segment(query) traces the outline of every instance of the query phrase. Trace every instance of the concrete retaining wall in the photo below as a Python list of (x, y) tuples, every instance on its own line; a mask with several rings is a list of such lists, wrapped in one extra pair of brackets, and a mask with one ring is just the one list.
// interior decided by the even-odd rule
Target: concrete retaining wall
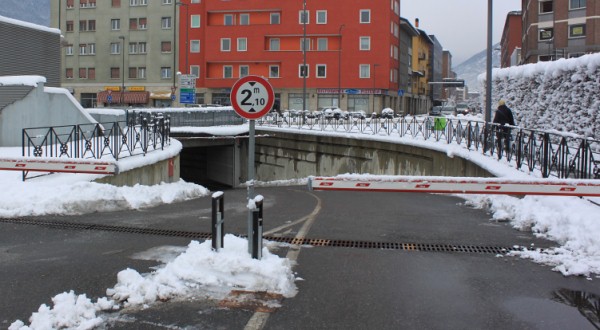
[[(449, 158), (446, 153), (405, 145), (386, 142), (372, 141), (330, 136), (319, 136), (274, 132), (260, 132), (256, 134), (268, 134), (272, 137), (256, 139), (256, 179), (262, 181), (302, 178), (312, 175), (323, 176), (330, 176), (348, 173), (366, 173), (380, 175), (415, 175), (438, 176), (484, 177), (493, 177), (490, 173), (465, 159), (457, 157)], [(247, 179), (246, 166), (242, 165), (242, 177)], [(241, 155), (247, 155), (247, 150), (243, 150)], [(248, 163), (246, 158), (242, 164)]]
[(154, 185), (162, 183), (170, 183), (180, 181), (180, 157), (178, 154), (176, 157), (158, 162), (153, 164), (123, 172), (113, 176), (108, 176), (95, 180), (95, 182), (109, 184), (117, 186), (133, 186), (137, 184), (144, 185)]

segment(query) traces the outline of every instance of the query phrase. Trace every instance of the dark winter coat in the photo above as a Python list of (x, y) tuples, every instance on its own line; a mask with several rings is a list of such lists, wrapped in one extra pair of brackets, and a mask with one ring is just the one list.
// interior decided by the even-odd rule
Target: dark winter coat
[(515, 126), (515, 123), (513, 115), (511, 110), (505, 105), (500, 105), (495, 113), (495, 115), (493, 121), (493, 123), (498, 123), (496, 124), (504, 125), (509, 124), (507, 125)]

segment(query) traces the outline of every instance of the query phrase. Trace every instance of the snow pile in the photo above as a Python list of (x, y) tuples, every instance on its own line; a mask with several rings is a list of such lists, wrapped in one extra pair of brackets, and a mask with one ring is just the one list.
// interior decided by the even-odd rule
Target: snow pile
[(593, 274), (600, 274), (600, 242), (597, 238), (600, 231), (600, 216), (597, 206), (586, 200), (574, 197), (528, 196), (521, 198), (506, 196), (478, 195), (460, 195), (472, 205), (484, 209), (488, 209), (493, 215), (493, 220), (500, 220), (509, 221), (514, 228), (523, 231), (530, 231), (536, 236), (557, 242), (561, 246), (544, 250), (528, 247), (522, 251), (514, 252), (512, 254), (554, 267), (553, 270), (558, 271), (565, 275), (578, 275), (589, 276)]
[(559, 60), (493, 70), (493, 95), (498, 99), (506, 99), (508, 106), (512, 108), (519, 126), (533, 129), (548, 130), (555, 130), (572, 133), (600, 140), (600, 73), (600, 54), (591, 54), (576, 58)]
[(201, 294), (213, 299), (223, 299), (231, 290), (262, 291), (280, 294), (286, 297), (293, 297), (297, 290), (289, 259), (283, 258), (269, 252), (267, 248), (263, 248), (263, 256), (261, 260), (253, 259), (247, 251), (248, 241), (229, 234), (224, 237), (224, 248), (217, 252), (211, 250), (212, 242), (208, 240), (202, 243), (193, 240), (188, 246), (187, 250), (161, 268), (151, 273), (141, 274), (131, 268), (118, 272), (118, 282), (113, 288), (107, 289), (107, 298), (101, 298), (94, 304), (84, 295), (76, 296), (72, 291), (59, 294), (53, 298), (53, 308), (43, 305), (31, 317), (29, 327), (19, 320), (12, 323), (8, 330), (71, 328), (76, 329), (92, 329), (102, 324), (106, 318), (98, 316), (97, 312), (115, 310), (124, 307), (142, 307), (160, 300), (167, 300)]

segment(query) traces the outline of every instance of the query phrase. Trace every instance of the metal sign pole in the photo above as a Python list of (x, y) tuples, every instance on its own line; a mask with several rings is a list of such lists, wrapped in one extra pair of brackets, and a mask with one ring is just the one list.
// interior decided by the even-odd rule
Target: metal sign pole
[[(249, 120), (249, 135), (248, 158), (248, 186), (247, 190), (248, 196), (248, 202), (254, 198), (254, 192), (255, 152), (255, 120)], [(248, 220), (247, 224), (248, 234), (248, 250), (251, 255), (254, 255), (252, 240), (252, 232), (253, 214), (253, 210), (248, 210)]]

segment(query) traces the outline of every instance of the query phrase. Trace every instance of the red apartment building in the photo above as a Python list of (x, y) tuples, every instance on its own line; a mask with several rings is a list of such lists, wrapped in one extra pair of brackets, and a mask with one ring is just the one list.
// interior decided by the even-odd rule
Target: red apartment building
[[(179, 20), (179, 72), (197, 74), (196, 89), (197, 103), (229, 104), (229, 95), (232, 85), (241, 77), (248, 75), (266, 76), (275, 90), (276, 100), (282, 109), (302, 109), (304, 94), (308, 110), (334, 106), (351, 111), (381, 112), (381, 108), (394, 108), (398, 107), (400, 0), (380, 1), (348, 0), (342, 1), (330, 1), (232, 0), (228, 1), (206, 0), (184, 0), (178, 2)], [(306, 79), (302, 75), (305, 62), (307, 69)], [(305, 5), (306, 17), (302, 14)]]
[(552, 60), (563, 57), (575, 57), (600, 51), (600, 1), (596, 0), (522, 0), (523, 27), (522, 56), (522, 63), (534, 63), (538, 61)]
[(508, 13), (506, 19), (501, 41), (501, 67), (504, 68), (519, 64), (520, 60), (520, 55), (522, 35), (522, 16), (520, 11), (513, 11)]

